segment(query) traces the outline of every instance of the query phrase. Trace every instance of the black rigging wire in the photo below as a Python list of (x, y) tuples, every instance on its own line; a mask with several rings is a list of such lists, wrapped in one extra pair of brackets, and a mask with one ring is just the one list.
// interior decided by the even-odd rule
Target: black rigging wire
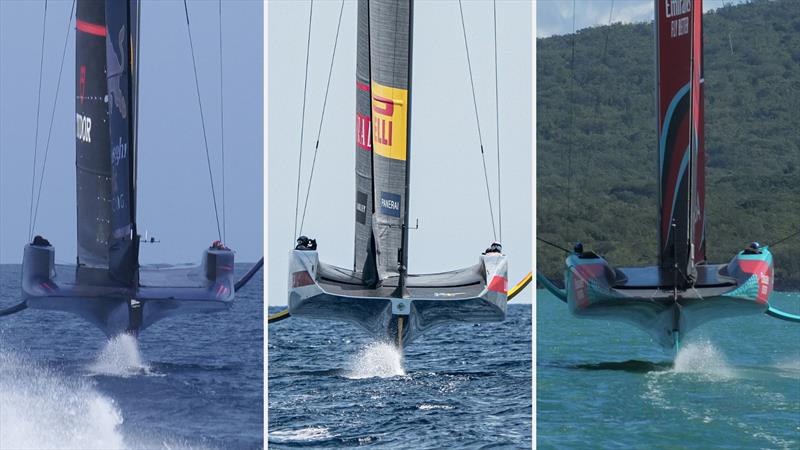
[(605, 40), (603, 56), (603, 60), (605, 63), (607, 52), (608, 44), (609, 40), (610, 28), (612, 22), (612, 18), (614, 5), (614, 0), (612, 0), (609, 15), (608, 26), (606, 30), (605, 36)]
[(537, 236), (536, 238), (537, 240), (542, 242), (555, 248), (563, 251), (567, 253), (572, 253), (571, 251), (563, 247), (549, 241)]
[(42, 166), (39, 178), (39, 183), (32, 222), (30, 237), (31, 239), (35, 227), (43, 184), (44, 177), (51, 139), (54, 120), (63, 71), (67, 46), (71, 29), (72, 22), (75, 12), (75, 0), (73, 0), (70, 17), (67, 24), (67, 28), (63, 47), (57, 84), (56, 92), (54, 97), (51, 115)]
[(222, 242), (222, 234), (219, 217), (212, 169), (206, 129), (202, 104), (200, 93), (198, 76), (196, 63), (192, 36), (189, 18), (188, 8), (186, 0), (183, 0), (186, 19), (188, 35), (190, 44), (197, 97), (200, 112), (204, 143), (211, 186), (212, 196), (219, 239)]
[(463, 9), (461, 0), (459, 0), (459, 9), (462, 27), (462, 32), (464, 40), (471, 88), (479, 139), (482, 162), (485, 181), (492, 225), (493, 235), (494, 239), (497, 240), (493, 207), (491, 197), (487, 170), (481, 131), (478, 111), (470, 58), (463, 14)]
[(37, 103), (35, 124), (33, 166), (32, 171), (29, 218), (29, 230), (28, 241), (30, 242), (32, 238), (33, 228), (34, 195), (36, 175), (37, 162), (39, 127), (39, 123), (41, 100), (41, 91), (43, 71), (44, 49), (46, 32), (47, 0), (44, 1), (44, 11), (42, 25), (42, 31), (41, 50), (40, 63), (39, 80), (37, 96)]
[(220, 124), (221, 132), (222, 184), (222, 214), (223, 218), (222, 223), (222, 241), (226, 243), (226, 179), (225, 175), (224, 126), (224, 120), (223, 67), (223, 43), (222, 38), (223, 30), (222, 5), (222, 0), (218, 0), (219, 22), (219, 40), (220, 62)]
[(339, 15), (336, 33), (330, 64), (329, 71), (324, 98), (320, 120), (319, 124), (314, 153), (307, 189), (304, 205), (302, 217), (300, 224), (300, 234), (302, 234), (303, 227), (307, 209), (312, 183), (319, 145), (322, 127), (325, 114), (327, 101), (335, 58), (339, 35), (343, 12), (344, 0), (342, 0), (340, 7)]
[(797, 231), (791, 234), (772, 243), (768, 244), (769, 247), (773, 247), (780, 243), (781, 243), (794, 237), (800, 235), (800, 230), (797, 230)]
[(496, 6), (496, 0), (493, 0), (493, 22), (494, 54), (495, 89), (496, 142), (497, 160), (497, 183), (498, 205), (498, 225), (500, 242), (502, 242), (502, 225), (501, 186), (500, 163), (500, 140), (499, 117), (499, 95), (498, 64), (497, 49)]
[(311, 0), (310, 5), (308, 24), (307, 49), (305, 68), (304, 85), (302, 109), (300, 128), (300, 141), (298, 165), (297, 185), (296, 192), (296, 202), (294, 228), (293, 238), (298, 238), (297, 230), (299, 211), (299, 200), (301, 176), (302, 157), (304, 134), (304, 129), (306, 102), (308, 74), (310, 47), (311, 30), (313, 10), (313, 0)]
[(574, 144), (575, 124), (575, 110), (574, 106), (575, 100), (575, 96), (574, 92), (575, 88), (575, 30), (576, 2), (573, 0), (571, 55), (570, 71), (571, 73), (570, 82), (571, 86), (570, 93), (570, 122), (571, 120), (570, 130), (571, 130), (569, 139), (568, 152), (567, 197), (567, 221), (572, 235), (574, 236), (574, 224), (572, 218), (572, 198), (571, 194), (572, 184), (572, 152)]

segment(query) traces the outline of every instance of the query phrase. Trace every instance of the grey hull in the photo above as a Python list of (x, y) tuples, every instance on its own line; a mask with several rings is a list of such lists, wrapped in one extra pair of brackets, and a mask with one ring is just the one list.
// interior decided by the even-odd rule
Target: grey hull
[(124, 332), (136, 334), (161, 319), (179, 314), (220, 312), (230, 308), (234, 298), (234, 256), (231, 250), (208, 249), (204, 251), (201, 264), (181, 266), (147, 266), (139, 268), (139, 280), (136, 286), (126, 286), (110, 277), (107, 270), (54, 264), (55, 252), (53, 247), (26, 245), (23, 263), (22, 292), (27, 306), (33, 309), (52, 310), (73, 313), (92, 323), (110, 337)]
[(407, 345), (425, 332), (443, 324), (454, 322), (478, 323), (503, 321), (506, 315), (507, 299), (507, 257), (500, 255), (482, 255), (479, 264), (466, 269), (436, 274), (409, 276), (406, 297), (396, 297), (396, 279), (388, 278), (380, 287), (370, 289), (358, 283), (359, 275), (345, 269), (329, 266), (319, 262), (317, 251), (294, 250), (291, 255), (289, 287), (289, 313), (293, 316), (317, 319), (342, 321), (356, 324), (376, 339)]

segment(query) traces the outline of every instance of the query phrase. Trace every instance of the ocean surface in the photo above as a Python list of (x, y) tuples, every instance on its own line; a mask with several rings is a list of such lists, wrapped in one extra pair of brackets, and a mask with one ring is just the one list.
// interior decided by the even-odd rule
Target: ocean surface
[[(263, 304), (262, 276), (260, 272), (238, 295), (231, 311), (216, 314), (180, 316), (163, 320), (143, 331), (138, 342), (130, 336), (109, 340), (99, 330), (70, 314), (31, 310), (0, 318), (0, 449), (253, 449), (263, 447)], [(20, 265), (0, 265), (0, 309), (15, 304), (19, 297)], [(244, 273), (249, 266), (237, 263), (236, 272)]]
[[(532, 425), (531, 360), (531, 305), (511, 305), (505, 322), (479, 325), (455, 324), (428, 331), (408, 346), (403, 355), (391, 345), (373, 341), (353, 325), (292, 317), (268, 326), (269, 390), (268, 415), (268, 444), (270, 449), (305, 447), (329, 448), (368, 445), (379, 448), (428, 449), (453, 448), (531, 448)], [(270, 307), (270, 314), (283, 309)]]
[[(800, 324), (781, 321), (764, 315), (725, 319), (708, 323), (687, 335), (676, 358), (673, 351), (662, 351), (644, 332), (623, 323), (573, 318), (565, 304), (541, 289), (537, 293), (537, 448), (609, 448), (800, 449)], [(800, 309), (800, 293), (775, 293), (770, 303), (796, 314)]]

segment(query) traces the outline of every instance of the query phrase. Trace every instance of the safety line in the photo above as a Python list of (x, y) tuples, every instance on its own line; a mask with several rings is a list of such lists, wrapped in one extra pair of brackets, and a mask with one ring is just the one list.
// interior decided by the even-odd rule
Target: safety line
[(498, 205), (498, 225), (500, 242), (502, 242), (502, 211), (501, 178), (500, 145), (499, 111), (499, 91), (498, 68), (496, 15), (496, 0), (493, 0), (493, 14), (494, 58), (495, 90), (496, 141), (497, 161), (497, 183)]
[(222, 241), (222, 234), (219, 217), (212, 169), (208, 144), (207, 135), (201, 98), (194, 49), (189, 17), (187, 2), (184, 0), (184, 7), (191, 53), (192, 58), (195, 82), (197, 96), (201, 119), (204, 143), (210, 181), (217, 229), (220, 241)]
[(38, 209), (40, 201), (46, 166), (49, 153), (49, 149), (52, 133), (57, 102), (59, 94), (67, 47), (71, 30), (71, 25), (75, 12), (75, 0), (73, 0), (70, 17), (67, 24), (67, 28), (63, 47), (56, 92), (54, 97), (52, 110), (49, 124), (48, 133), (42, 167), (39, 178), (39, 183), (36, 201), (34, 211), (30, 236), (31, 240), (38, 215)]
[(321, 115), (312, 163), (303, 210), (302, 218), (300, 224), (300, 234), (302, 234), (303, 227), (307, 209), (314, 173), (319, 146), (322, 127), (326, 109), (327, 101), (335, 58), (343, 12), (344, 0), (342, 0), (340, 7), (338, 22), (331, 59)]
[(226, 180), (224, 127), (224, 92), (223, 88), (224, 84), (223, 80), (223, 38), (222, 40), (223, 30), (222, 0), (218, 0), (219, 22), (219, 28), (220, 76), (220, 121), (221, 135), (222, 189), (222, 241), (226, 242), (226, 193)]
[(299, 199), (301, 178), (302, 158), (304, 134), (304, 128), (306, 104), (308, 74), (310, 47), (311, 30), (313, 11), (313, 0), (311, 0), (310, 5), (308, 24), (307, 47), (304, 82), (302, 110), (300, 126), (300, 140), (298, 164), (296, 195), (296, 201), (293, 240), (298, 237), (297, 231), (299, 211)]
[(463, 9), (461, 0), (459, 0), (459, 9), (466, 54), (474, 108), (478, 132), (483, 169), (492, 225), (493, 235), (494, 239), (497, 240), (497, 233), (495, 223), (493, 207), (491, 197), (483, 143), (476, 98), (470, 57), (463, 13)]
[(44, 1), (44, 10), (42, 26), (42, 33), (41, 48), (40, 63), (39, 80), (37, 96), (37, 103), (35, 124), (34, 145), (34, 152), (32, 173), (29, 215), (29, 227), (28, 242), (32, 241), (33, 220), (34, 198), (37, 162), (39, 126), (40, 109), (41, 105), (41, 91), (43, 72), (44, 50), (46, 32), (47, 0)]

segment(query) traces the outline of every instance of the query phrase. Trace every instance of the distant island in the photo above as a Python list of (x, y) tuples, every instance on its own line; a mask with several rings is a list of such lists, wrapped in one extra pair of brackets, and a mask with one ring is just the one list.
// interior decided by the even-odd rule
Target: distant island
[[(616, 24), (579, 30), (574, 36), (574, 66), (572, 70), (573, 34), (537, 39), (537, 236), (567, 248), (577, 240), (608, 259), (615, 267), (657, 263), (657, 202), (654, 34), (652, 23)], [(709, 262), (726, 262), (752, 240), (768, 245), (800, 229), (800, 0), (760, 1), (733, 6), (726, 6), (704, 15), (704, 48), (707, 254)], [(774, 246), (776, 290), (800, 290), (800, 236)], [(564, 253), (538, 241), (537, 246), (537, 268), (555, 279), (563, 279)]]

